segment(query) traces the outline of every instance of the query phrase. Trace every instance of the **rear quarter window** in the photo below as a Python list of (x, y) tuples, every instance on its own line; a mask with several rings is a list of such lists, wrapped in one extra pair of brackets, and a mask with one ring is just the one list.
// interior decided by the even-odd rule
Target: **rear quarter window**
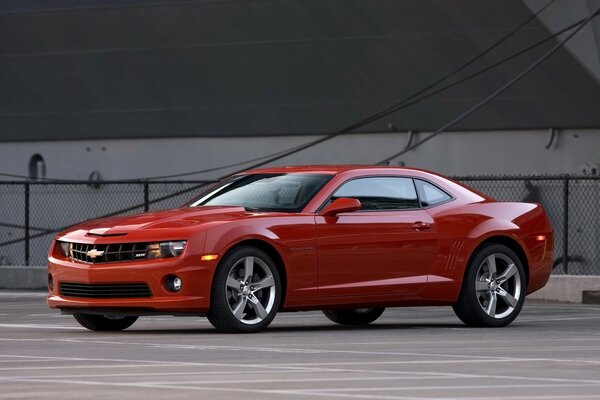
[(452, 198), (449, 194), (444, 191), (436, 186), (426, 181), (418, 179), (414, 179), (415, 183), (421, 204), (422, 207), (427, 207), (435, 205), (451, 200)]

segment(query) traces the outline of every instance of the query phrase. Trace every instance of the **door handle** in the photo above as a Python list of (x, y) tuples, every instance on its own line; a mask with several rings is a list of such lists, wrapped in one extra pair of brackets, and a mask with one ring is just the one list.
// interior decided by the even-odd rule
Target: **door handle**
[(429, 229), (431, 228), (431, 224), (420, 221), (418, 221), (412, 224), (412, 226), (413, 229), (420, 231), (424, 230)]

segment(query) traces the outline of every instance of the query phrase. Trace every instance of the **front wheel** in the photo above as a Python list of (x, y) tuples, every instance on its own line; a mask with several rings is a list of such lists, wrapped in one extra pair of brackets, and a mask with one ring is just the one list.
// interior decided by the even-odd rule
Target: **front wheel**
[(90, 314), (73, 314), (74, 319), (81, 325), (89, 330), (98, 331), (121, 331), (128, 328), (135, 323), (138, 318), (137, 316), (114, 317)]
[(521, 310), (525, 299), (526, 281), (526, 275), (520, 258), (509, 248), (500, 244), (491, 244), (485, 246), (475, 254), (467, 268), (458, 302), (452, 307), (457, 315), (467, 326), (488, 327), (499, 327), (508, 325), (517, 317)]
[(381, 316), (385, 309), (386, 308), (360, 308), (356, 309), (336, 309), (324, 310), (322, 311), (325, 316), (333, 322), (344, 325), (367, 325), (376, 320)]
[(272, 260), (265, 252), (253, 247), (240, 247), (229, 254), (224, 258), (216, 270), (211, 293), (211, 305), (207, 318), (215, 328), (222, 332), (243, 332), (248, 333), (260, 331), (268, 326), (274, 318), (279, 308), (282, 291), (278, 270)]

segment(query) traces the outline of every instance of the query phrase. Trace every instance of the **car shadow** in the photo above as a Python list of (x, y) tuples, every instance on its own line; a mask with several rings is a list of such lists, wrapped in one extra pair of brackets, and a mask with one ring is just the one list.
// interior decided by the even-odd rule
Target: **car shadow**
[[(346, 332), (369, 331), (381, 331), (390, 330), (399, 331), (411, 329), (471, 329), (459, 323), (381, 323), (379, 324), (372, 324), (365, 326), (318, 325), (307, 325), (303, 324), (293, 325), (273, 325), (258, 333), (312, 332)], [(134, 325), (132, 328), (118, 333), (120, 335), (133, 335), (156, 334), (167, 335), (190, 334), (224, 335), (212, 327), (192, 328), (178, 328), (170, 329), (162, 327), (158, 329), (136, 329)]]

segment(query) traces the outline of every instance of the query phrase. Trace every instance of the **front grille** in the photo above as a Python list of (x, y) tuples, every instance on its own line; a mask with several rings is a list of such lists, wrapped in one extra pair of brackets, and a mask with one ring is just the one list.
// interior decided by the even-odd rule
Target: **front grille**
[(88, 244), (72, 243), (72, 249), (70, 249), (73, 260), (75, 261), (93, 264), (118, 262), (145, 259), (148, 251), (148, 243), (105, 244)]
[(132, 283), (96, 284), (87, 284), (67, 282), (60, 282), (60, 291), (61, 295), (69, 297), (94, 298), (144, 298), (153, 297), (150, 289), (146, 283)]

